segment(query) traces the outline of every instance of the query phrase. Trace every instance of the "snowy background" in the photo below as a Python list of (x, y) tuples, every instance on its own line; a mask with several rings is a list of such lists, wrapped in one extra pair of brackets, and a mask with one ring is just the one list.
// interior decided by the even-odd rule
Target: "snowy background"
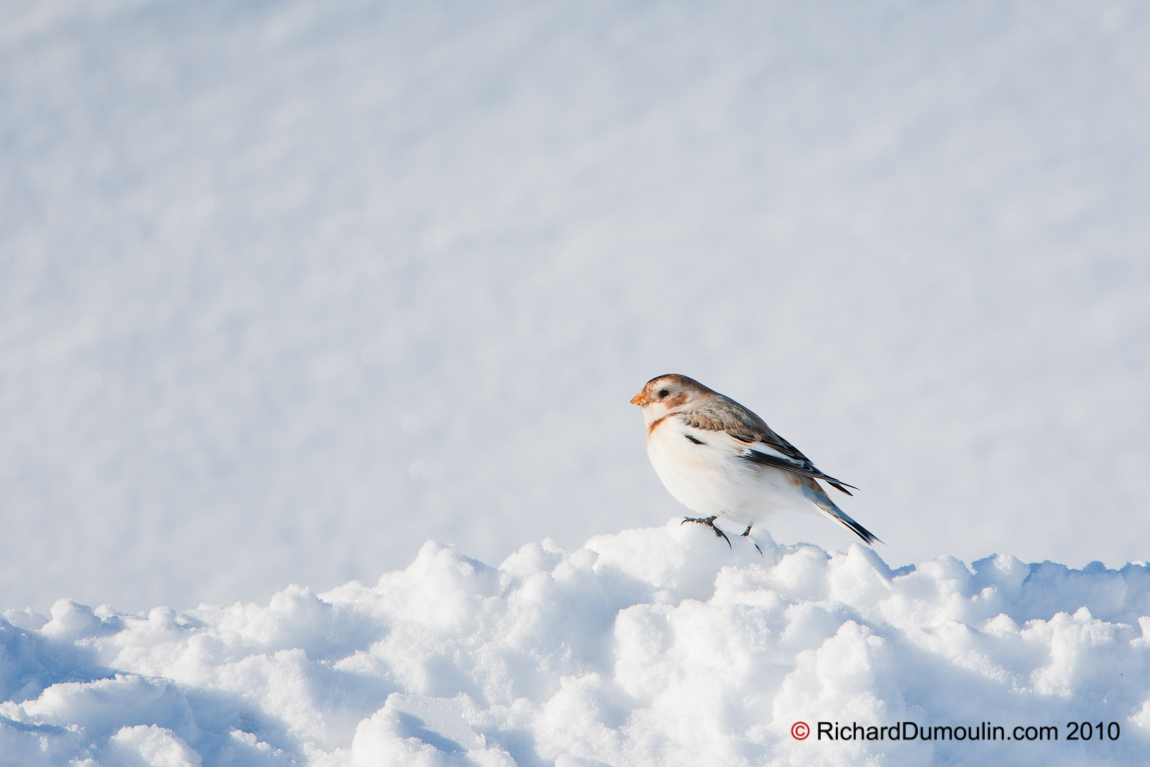
[[(2, 1), (0, 24), (0, 765), (108, 767), (227, 765), (725, 765), (1132, 764), (1150, 750), (1150, 350), (1150, 10), (1137, 2), (495, 3)], [(704, 530), (686, 526), (646, 460), (641, 413), (627, 402), (649, 377), (684, 372), (754, 409), (826, 471), (862, 488), (843, 508), (886, 542), (872, 553), (820, 518), (780, 517), (731, 549)], [(792, 723), (823, 720), (872, 724), (1059, 726), (1060, 742), (815, 743), (791, 738)], [(1116, 723), (1120, 739), (1069, 743), (1067, 721)]]
[[(428, 3), (6, 2), (0, 17), (0, 606), (45, 612), (61, 596), (129, 611), (268, 598), (291, 582), (321, 591), (408, 565), (428, 537), (490, 564), (545, 536), (570, 552), (594, 535), (659, 524), (681, 512), (647, 465), (640, 414), (627, 400), (654, 374), (684, 372), (752, 407), (825, 470), (863, 489), (844, 509), (887, 542), (877, 551), (893, 567), (950, 554), (970, 562), (995, 553), (1080, 567), (1095, 559), (1116, 568), (1150, 551), (1150, 153), (1150, 17), (1143, 3)], [(846, 548), (848, 535), (813, 517), (772, 523), (774, 540)]]

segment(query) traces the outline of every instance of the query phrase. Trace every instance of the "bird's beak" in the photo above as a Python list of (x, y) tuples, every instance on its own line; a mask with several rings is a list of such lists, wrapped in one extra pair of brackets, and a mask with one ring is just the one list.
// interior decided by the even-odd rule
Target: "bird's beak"
[(637, 405), (642, 407), (647, 405), (648, 401), (645, 395), (645, 391), (641, 391), (633, 397), (630, 401), (631, 404)]

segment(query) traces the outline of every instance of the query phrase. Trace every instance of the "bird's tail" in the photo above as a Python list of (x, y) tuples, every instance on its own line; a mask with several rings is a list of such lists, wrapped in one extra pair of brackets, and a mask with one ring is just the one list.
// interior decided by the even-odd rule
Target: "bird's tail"
[(813, 480), (808, 484), (804, 483), (804, 493), (825, 515), (838, 522), (861, 538), (864, 543), (871, 546), (875, 542), (883, 542), (873, 534), (840, 509)]
[(876, 542), (882, 542), (880, 539), (835, 506), (831, 512), (834, 518), (861, 538), (864, 543), (871, 545)]

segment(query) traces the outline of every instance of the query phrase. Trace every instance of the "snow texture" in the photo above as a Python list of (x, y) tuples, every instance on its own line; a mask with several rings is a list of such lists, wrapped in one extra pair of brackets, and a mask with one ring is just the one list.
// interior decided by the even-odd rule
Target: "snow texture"
[[(424, 539), (437, 539), (490, 563), (545, 537), (572, 551), (593, 535), (649, 526), (681, 512), (647, 465), (639, 412), (626, 402), (652, 375), (683, 372), (749, 406), (825, 471), (863, 489), (843, 509), (886, 541), (884, 557), (894, 565), (1007, 551), (1025, 560), (1120, 566), (1150, 552), (1150, 151), (1150, 11), (1143, 0), (705, 2), (264, 0), (5, 0), (0, 3), (0, 606), (47, 611), (59, 596), (129, 611), (267, 599), (289, 582), (324, 590), (404, 566)], [(819, 520), (780, 516), (769, 523), (774, 540), (845, 549), (851, 536)], [(142, 730), (123, 735), (121, 746), (178, 755), (167, 734)]]
[[(706, 530), (672, 519), (664, 526), (598, 536), (568, 554), (549, 541), (525, 545), (496, 569), (429, 540), (406, 570), (385, 573), (373, 587), (351, 582), (322, 594), (292, 585), (264, 605), (203, 606), (183, 613), (160, 607), (137, 616), (60, 600), (47, 618), (28, 611), (8, 611), (0, 635), (0, 765), (176, 766), (195, 765), (480, 765), (484, 767), (626, 765), (1130, 765), (1150, 754), (1150, 569), (1143, 565), (1077, 570), (998, 555), (967, 565), (949, 556), (894, 572), (864, 546), (833, 555), (811, 545), (782, 546), (761, 535), (759, 552), (744, 538), (730, 548)], [(835, 741), (791, 737), (797, 721), (885, 727), (910, 721), (919, 727), (1058, 727), (1058, 741), (1017, 740)], [(1069, 741), (1071, 722), (1104, 722), (1119, 738)]]

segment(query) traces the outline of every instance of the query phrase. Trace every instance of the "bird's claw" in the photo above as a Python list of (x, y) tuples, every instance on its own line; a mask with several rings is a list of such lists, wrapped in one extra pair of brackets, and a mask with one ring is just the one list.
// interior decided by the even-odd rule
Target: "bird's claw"
[[(741, 535), (741, 537), (748, 537), (753, 525), (748, 525), (745, 531)], [(763, 553), (759, 545), (752, 540), (751, 541), (762, 557)]]
[(711, 516), (706, 518), (684, 518), (680, 525), (690, 522), (702, 524), (708, 526), (715, 532), (716, 536), (721, 538), (727, 542), (730, 548), (733, 548), (727, 535), (720, 529), (714, 525), (714, 521), (718, 516)]

